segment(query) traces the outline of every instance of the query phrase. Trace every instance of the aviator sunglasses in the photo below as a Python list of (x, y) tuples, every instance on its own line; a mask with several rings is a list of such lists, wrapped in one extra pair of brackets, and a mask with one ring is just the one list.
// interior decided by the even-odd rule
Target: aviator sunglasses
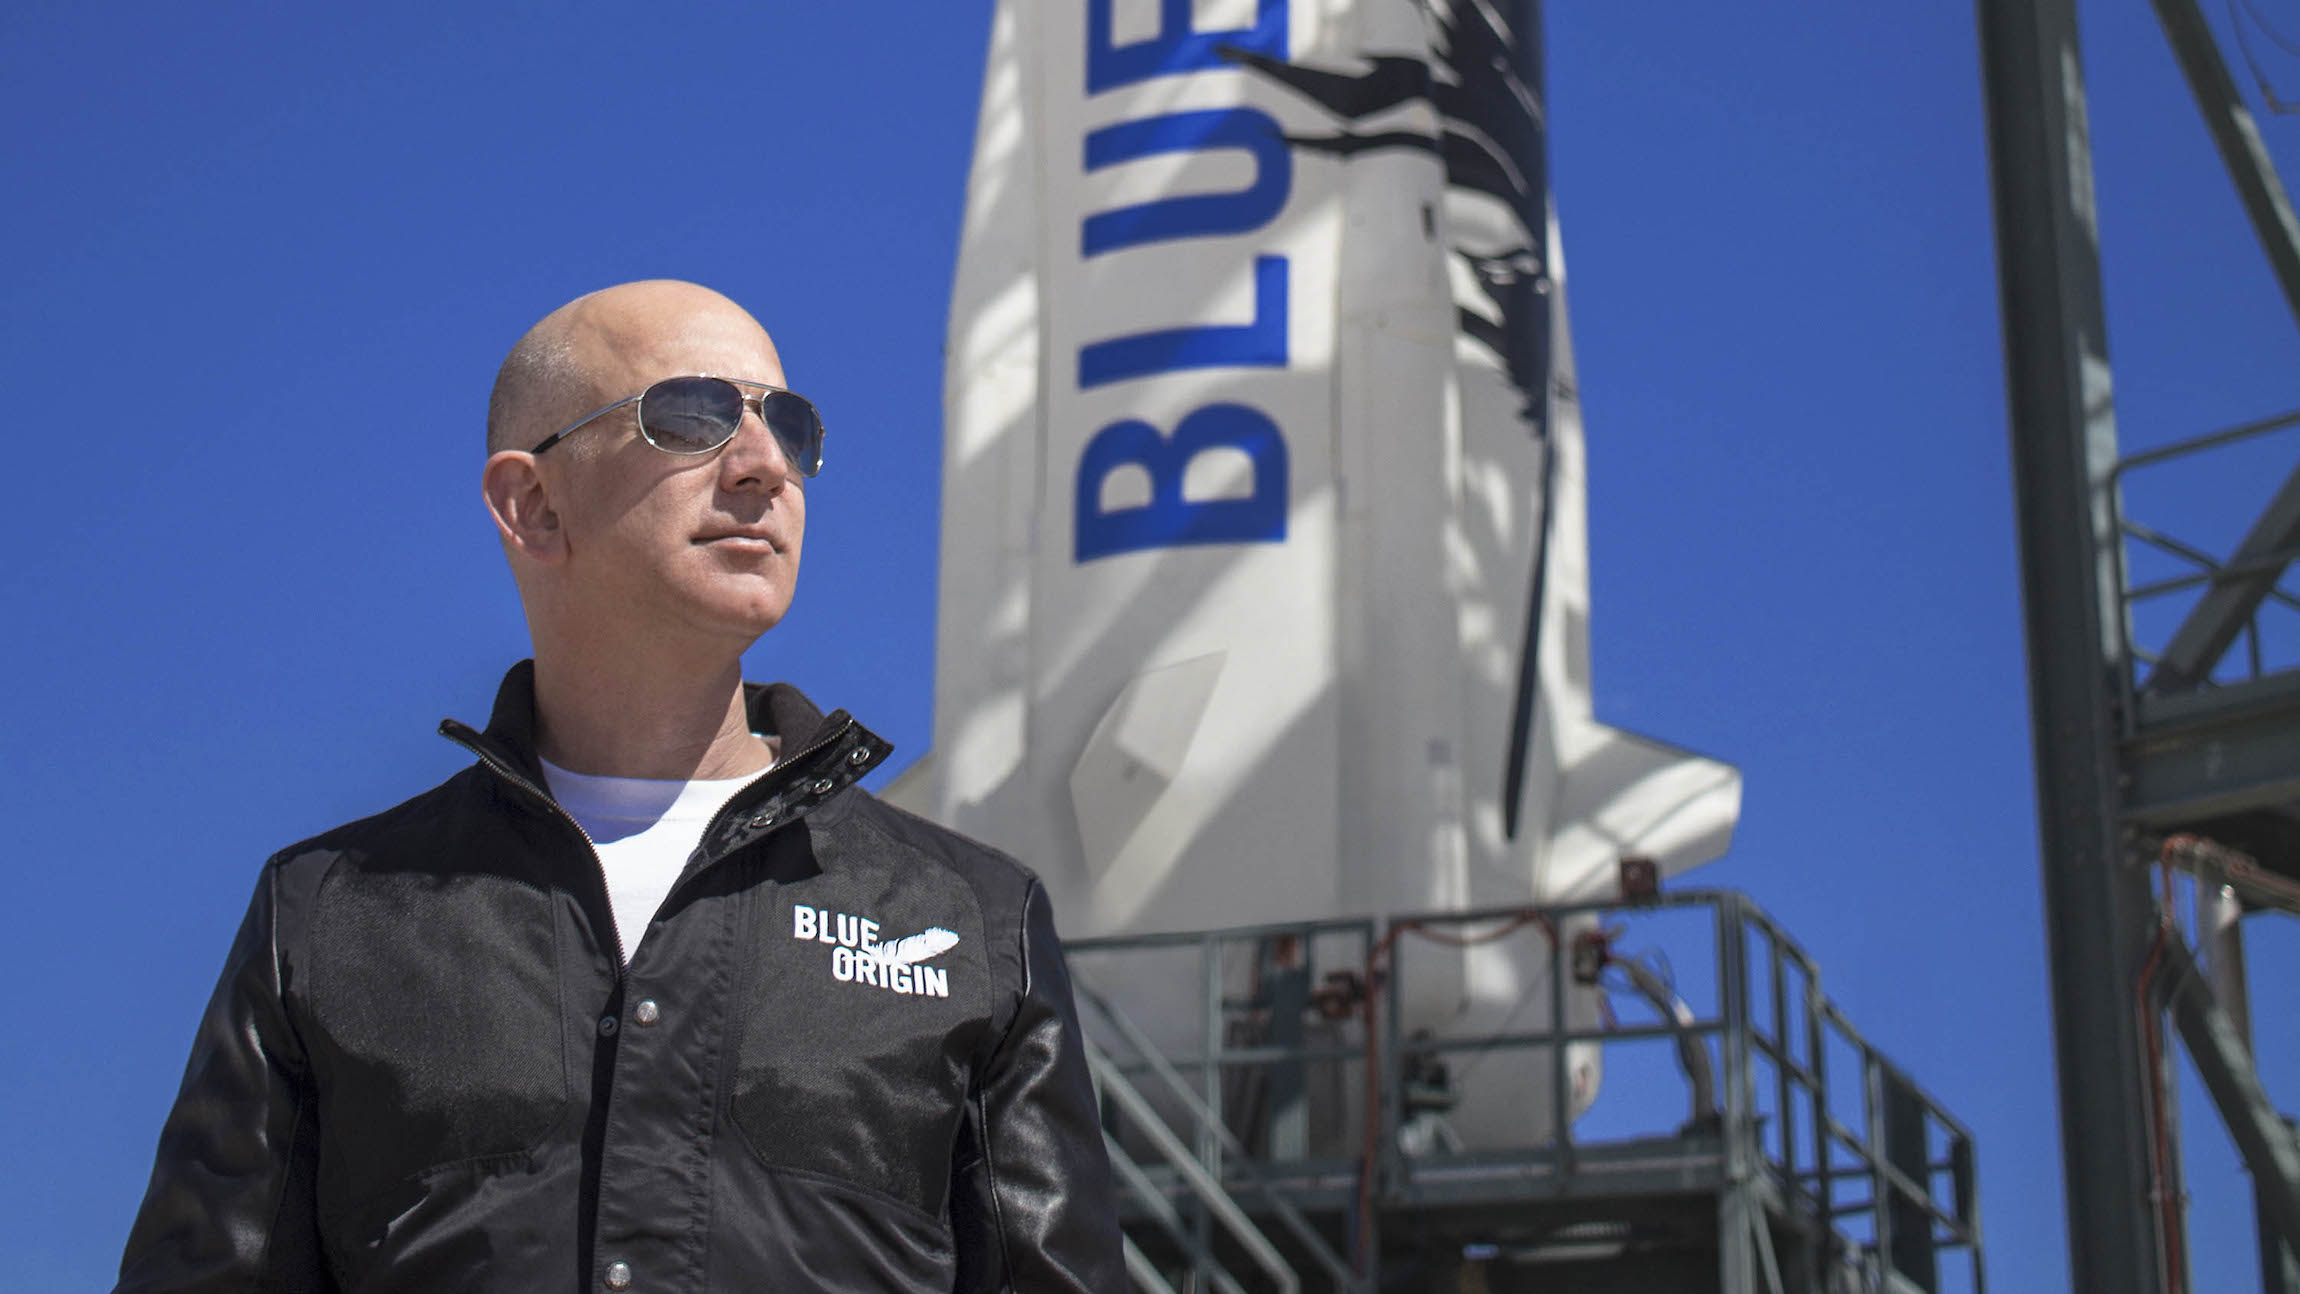
[(596, 409), (537, 444), (529, 453), (541, 454), (570, 434), (610, 412), (636, 402), (641, 435), (655, 448), (676, 455), (699, 455), (721, 448), (737, 434), (746, 406), (755, 406), (760, 418), (774, 436), (792, 470), (804, 477), (814, 477), (821, 468), (824, 428), (814, 404), (795, 393), (759, 382), (697, 375), (667, 378), (653, 383), (642, 392)]

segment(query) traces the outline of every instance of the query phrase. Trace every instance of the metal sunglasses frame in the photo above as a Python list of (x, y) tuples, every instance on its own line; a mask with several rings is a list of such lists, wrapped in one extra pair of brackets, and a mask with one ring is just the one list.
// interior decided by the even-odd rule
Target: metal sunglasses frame
[[(734, 433), (719, 443), (700, 450), (676, 450), (665, 447), (649, 436), (644, 422), (643, 403), (646, 393), (665, 382), (690, 377), (722, 382), (737, 389), (743, 408), (757, 413), (763, 424), (765, 420), (763, 401), (768, 394), (789, 394), (801, 400), (814, 413), (816, 425), (823, 437), (828, 438), (819, 411), (808, 398), (794, 391), (751, 380), (698, 373), (659, 379), (640, 392), (596, 409), (549, 436), (527, 452), (538, 456), (566, 437), (603, 416), (627, 405), (641, 404), (638, 421), (640, 436), (657, 451), (678, 456), (698, 456), (715, 452), (731, 442)], [(819, 445), (812, 470), (799, 471), (800, 476), (811, 477), (818, 473), (822, 464)], [(782, 448), (781, 439), (776, 437), (778, 449)]]

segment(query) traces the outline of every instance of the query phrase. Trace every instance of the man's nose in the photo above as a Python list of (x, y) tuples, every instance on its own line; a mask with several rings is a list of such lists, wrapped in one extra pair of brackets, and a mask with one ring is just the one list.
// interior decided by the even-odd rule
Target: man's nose
[(777, 438), (758, 415), (746, 405), (741, 423), (719, 459), (723, 486), (731, 491), (756, 490), (771, 494), (777, 493), (795, 476)]

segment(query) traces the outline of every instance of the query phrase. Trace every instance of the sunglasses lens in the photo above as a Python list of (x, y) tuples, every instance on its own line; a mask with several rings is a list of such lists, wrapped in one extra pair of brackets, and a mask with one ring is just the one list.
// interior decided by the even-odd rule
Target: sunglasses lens
[(815, 407), (805, 398), (789, 392), (771, 391), (763, 395), (761, 401), (762, 417), (776, 438), (792, 468), (802, 476), (813, 477), (821, 467), (824, 430)]
[(647, 439), (661, 450), (676, 454), (697, 454), (711, 451), (730, 440), (740, 425), (743, 409), (742, 394), (732, 384), (713, 378), (683, 377), (663, 380), (648, 388), (641, 399), (641, 428)]

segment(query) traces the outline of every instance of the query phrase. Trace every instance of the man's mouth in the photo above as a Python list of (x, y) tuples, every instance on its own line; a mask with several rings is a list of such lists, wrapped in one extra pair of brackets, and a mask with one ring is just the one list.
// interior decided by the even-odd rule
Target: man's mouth
[(694, 544), (764, 552), (780, 552), (780, 544), (765, 530), (742, 529), (700, 535), (693, 540)]

